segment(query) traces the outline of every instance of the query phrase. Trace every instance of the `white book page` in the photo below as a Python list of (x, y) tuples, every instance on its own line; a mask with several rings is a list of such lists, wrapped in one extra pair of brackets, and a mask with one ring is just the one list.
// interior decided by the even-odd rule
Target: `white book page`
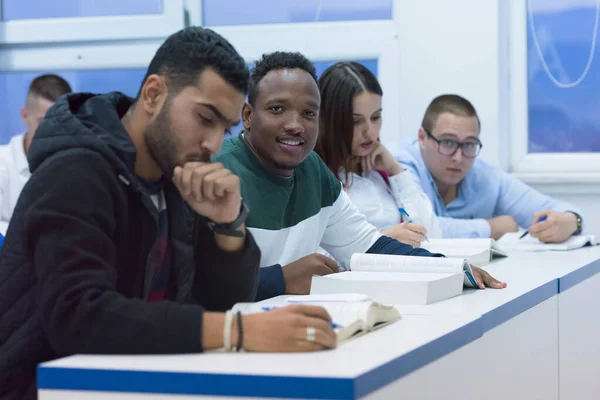
[[(463, 239), (447, 239), (443, 238), (439, 239), (433, 238), (428, 242), (426, 241), (422, 243), (421, 247), (430, 251), (441, 252), (441, 253), (450, 252), (457, 253), (461, 252), (467, 254), (488, 250), (492, 248), (493, 239), (485, 238)], [(438, 249), (442, 250), (444, 251), (438, 251)]]
[(319, 279), (326, 279), (350, 281), (360, 281), (391, 282), (395, 281), (402, 282), (428, 282), (446, 278), (454, 273), (439, 273), (417, 272), (379, 272), (357, 271), (350, 271), (323, 276)]
[[(368, 310), (373, 302), (309, 302), (303, 304), (324, 307), (329, 313), (332, 318), (332, 322), (336, 324), (341, 328), (353, 323), (357, 320), (366, 320)], [(292, 305), (293, 304), (283, 304), (274, 306), (261, 303), (238, 303), (231, 309), (235, 313), (240, 310), (243, 314), (254, 314), (268, 311)]]
[(310, 295), (293, 295), (286, 298), (286, 302), (291, 304), (306, 303), (313, 304), (311, 303), (339, 302), (346, 303), (367, 302), (371, 302), (373, 301), (372, 297), (363, 294), (353, 293), (342, 293), (338, 294), (332, 294)]
[(441, 273), (454, 273), (463, 271), (465, 260), (460, 258), (449, 258), (427, 257), (409, 256), (391, 255), (354, 253), (351, 259), (350, 266), (351, 271), (359, 272), (363, 271), (378, 272), (415, 272), (420, 273), (424, 272)]
[(332, 318), (332, 322), (336, 325), (336, 330), (346, 328), (360, 320), (359, 328), (369, 330), (378, 322), (385, 322), (396, 319), (400, 316), (398, 310), (393, 306), (389, 306), (374, 302), (367, 303), (312, 303), (315, 305), (324, 307), (328, 312)]
[(504, 235), (498, 242), (499, 246), (503, 249), (519, 251), (549, 251), (553, 250), (558, 251), (564, 251), (583, 247), (589, 243), (595, 245), (598, 243), (594, 235), (578, 235), (570, 237), (567, 241), (557, 244), (547, 244), (540, 241), (530, 235), (528, 235), (521, 239), (519, 238), (524, 232), (512, 232)]
[[(366, 321), (368, 312), (373, 302), (332, 302), (328, 301), (324, 302), (318, 302), (306, 302), (303, 304), (324, 307), (330, 315), (335, 326), (336, 330), (342, 329), (358, 321)], [(240, 311), (244, 314), (254, 314), (273, 310), (274, 309), (289, 306), (292, 304), (283, 304), (279, 306), (271, 306), (260, 303), (238, 303), (231, 309), (235, 313)]]
[(326, 302), (324, 303), (311, 303), (311, 305), (320, 306), (326, 309), (330, 315), (334, 324), (339, 328), (343, 328), (348, 326), (358, 320), (365, 322), (367, 319), (367, 314), (372, 303), (371, 302), (357, 303), (338, 303)]

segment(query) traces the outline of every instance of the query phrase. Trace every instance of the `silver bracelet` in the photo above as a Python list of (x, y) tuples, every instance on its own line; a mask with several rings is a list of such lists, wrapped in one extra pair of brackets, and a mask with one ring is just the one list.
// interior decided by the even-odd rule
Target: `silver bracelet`
[(223, 339), (225, 351), (229, 352), (230, 351), (232, 350), (231, 339), (232, 322), (233, 318), (233, 314), (231, 310), (230, 310), (226, 312), (225, 316), (223, 332)]

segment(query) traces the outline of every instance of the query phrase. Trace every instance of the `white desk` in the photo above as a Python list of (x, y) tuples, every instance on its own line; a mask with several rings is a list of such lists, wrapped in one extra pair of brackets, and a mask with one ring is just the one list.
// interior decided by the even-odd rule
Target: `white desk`
[(254, 397), (259, 398), (312, 398), (316, 399), (381, 398), (431, 399), (459, 397), (469, 399), (559, 399), (600, 399), (600, 383), (596, 376), (600, 368), (600, 350), (596, 340), (600, 335), (600, 317), (595, 306), (600, 305), (600, 246), (563, 253), (515, 253), (486, 267), (496, 277), (508, 282), (508, 288), (503, 290), (466, 291), (462, 296), (428, 306), (398, 306), (404, 316), (403, 320), (348, 343), (333, 351), (307, 354), (213, 354), (169, 356), (75, 356), (43, 364), (38, 370), (40, 400), (61, 399), (132, 399), (150, 398), (173, 399)]

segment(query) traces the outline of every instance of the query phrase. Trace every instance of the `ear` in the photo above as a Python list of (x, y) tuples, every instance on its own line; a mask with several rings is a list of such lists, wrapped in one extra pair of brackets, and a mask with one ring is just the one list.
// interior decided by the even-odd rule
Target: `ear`
[(424, 150), (426, 141), (427, 141), (427, 134), (422, 126), (421, 128), (420, 126), (418, 133), (419, 146), (421, 150)]
[(28, 112), (27, 112), (26, 108), (21, 108), (20, 113), (22, 119), (25, 124), (27, 123), (26, 120), (28, 116)]
[(141, 91), (139, 101), (141, 104), (143, 109), (147, 115), (152, 116), (157, 115), (160, 111), (164, 102), (168, 95), (168, 90), (164, 78), (158, 75), (154, 74), (148, 77), (144, 83)]
[(251, 129), (252, 120), (253, 108), (248, 102), (245, 102), (243, 107), (242, 110), (242, 120), (244, 128), (246, 131), (250, 131)]

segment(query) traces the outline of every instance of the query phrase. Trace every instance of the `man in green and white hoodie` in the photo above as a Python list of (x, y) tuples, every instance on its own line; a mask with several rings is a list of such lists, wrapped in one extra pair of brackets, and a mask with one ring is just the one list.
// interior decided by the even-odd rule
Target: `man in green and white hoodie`
[[(264, 56), (257, 62), (251, 77), (248, 101), (243, 108), (242, 117), (245, 130), (237, 137), (224, 142), (222, 149), (216, 160), (239, 176), (241, 181), (242, 195), (250, 211), (246, 224), (262, 251), (260, 278), (257, 301), (285, 293), (308, 294), (312, 276), (338, 272), (338, 264), (326, 256), (316, 253), (321, 246), (347, 269), (352, 253), (368, 253), (422, 256), (440, 256), (381, 235), (352, 204), (339, 182), (313, 150), (318, 134), (320, 98), (315, 69), (311, 62), (299, 53), (275, 52)], [(505, 286), (480, 269), (473, 268), (479, 288), (486, 286), (501, 288)]]

